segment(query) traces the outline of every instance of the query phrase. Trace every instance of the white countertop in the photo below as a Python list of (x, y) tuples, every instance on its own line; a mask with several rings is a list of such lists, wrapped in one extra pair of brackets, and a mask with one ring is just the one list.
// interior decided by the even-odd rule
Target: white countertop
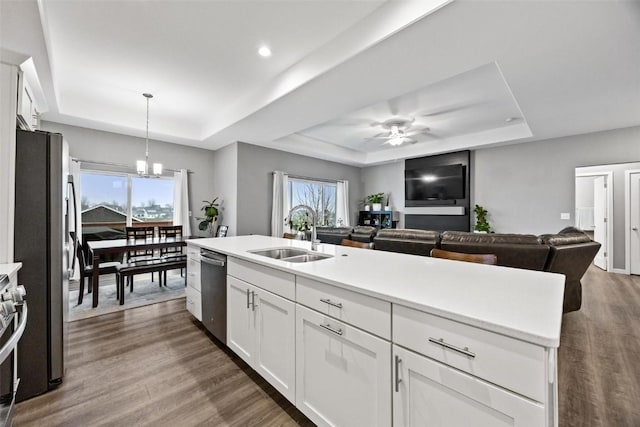
[(333, 258), (306, 263), (291, 263), (253, 254), (246, 251), (280, 247), (298, 247), (310, 249), (310, 242), (264, 236), (253, 235), (221, 238), (210, 238), (189, 240), (188, 245), (207, 249), (348, 289), (502, 334), (547, 347), (559, 347), (565, 277), (559, 274), (446, 260), (420, 256), (323, 244), (319, 245), (318, 252), (332, 254)]

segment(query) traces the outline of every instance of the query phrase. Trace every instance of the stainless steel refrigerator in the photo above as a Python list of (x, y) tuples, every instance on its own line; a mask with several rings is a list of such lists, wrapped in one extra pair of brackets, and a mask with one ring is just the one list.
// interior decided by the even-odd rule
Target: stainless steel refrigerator
[(68, 215), (75, 200), (69, 200), (68, 172), (69, 168), (68, 149), (60, 134), (37, 131), (33, 132), (18, 130), (16, 142), (16, 180), (14, 258), (23, 264), (18, 276), (19, 283), (25, 286), (29, 305), (29, 320), (18, 348), (18, 375), (20, 382), (17, 392), (17, 401), (21, 401), (48, 391), (61, 383), (64, 375), (66, 320), (68, 304), (68, 281), (75, 242), (69, 237)]

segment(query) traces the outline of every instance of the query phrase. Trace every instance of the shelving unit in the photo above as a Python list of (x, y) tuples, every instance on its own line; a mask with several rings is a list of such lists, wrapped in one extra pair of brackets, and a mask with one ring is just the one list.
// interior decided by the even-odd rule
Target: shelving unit
[(396, 228), (397, 221), (397, 212), (391, 211), (359, 211), (358, 225), (367, 226), (373, 226), (378, 229), (391, 228)]

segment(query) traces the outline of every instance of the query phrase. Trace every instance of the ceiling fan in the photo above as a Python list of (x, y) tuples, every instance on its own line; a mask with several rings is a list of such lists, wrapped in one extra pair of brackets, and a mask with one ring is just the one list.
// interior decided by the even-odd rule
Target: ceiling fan
[(381, 122), (376, 122), (372, 123), (372, 126), (380, 126), (386, 130), (372, 137), (376, 139), (386, 139), (385, 144), (389, 144), (393, 146), (397, 146), (406, 142), (412, 144), (417, 142), (417, 140), (411, 137), (420, 133), (425, 133), (430, 130), (427, 126), (419, 130), (411, 130), (411, 126), (415, 119), (413, 118), (394, 118)]

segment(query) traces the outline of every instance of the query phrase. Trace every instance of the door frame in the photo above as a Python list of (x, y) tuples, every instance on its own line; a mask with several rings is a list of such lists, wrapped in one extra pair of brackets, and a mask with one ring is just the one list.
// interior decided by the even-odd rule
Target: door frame
[[(613, 223), (614, 223), (613, 216), (613, 194), (614, 188), (613, 175), (613, 171), (603, 171), (601, 172), (577, 173), (576, 172), (575, 177), (585, 177), (602, 176), (606, 177), (607, 192), (606, 193), (607, 217), (607, 237), (606, 241), (607, 249), (607, 272), (612, 272), (613, 270)], [(575, 214), (575, 184), (574, 180), (574, 216)], [(628, 248), (627, 250), (625, 255), (628, 255)], [(628, 265), (626, 259), (624, 264)]]
[(631, 197), (630, 186), (631, 182), (630, 182), (632, 174), (640, 174), (640, 169), (632, 169), (628, 170), (625, 170), (625, 265), (624, 274), (630, 275), (630, 266), (631, 258), (630, 249), (631, 245), (630, 240), (630, 213), (631, 208), (630, 197)]

